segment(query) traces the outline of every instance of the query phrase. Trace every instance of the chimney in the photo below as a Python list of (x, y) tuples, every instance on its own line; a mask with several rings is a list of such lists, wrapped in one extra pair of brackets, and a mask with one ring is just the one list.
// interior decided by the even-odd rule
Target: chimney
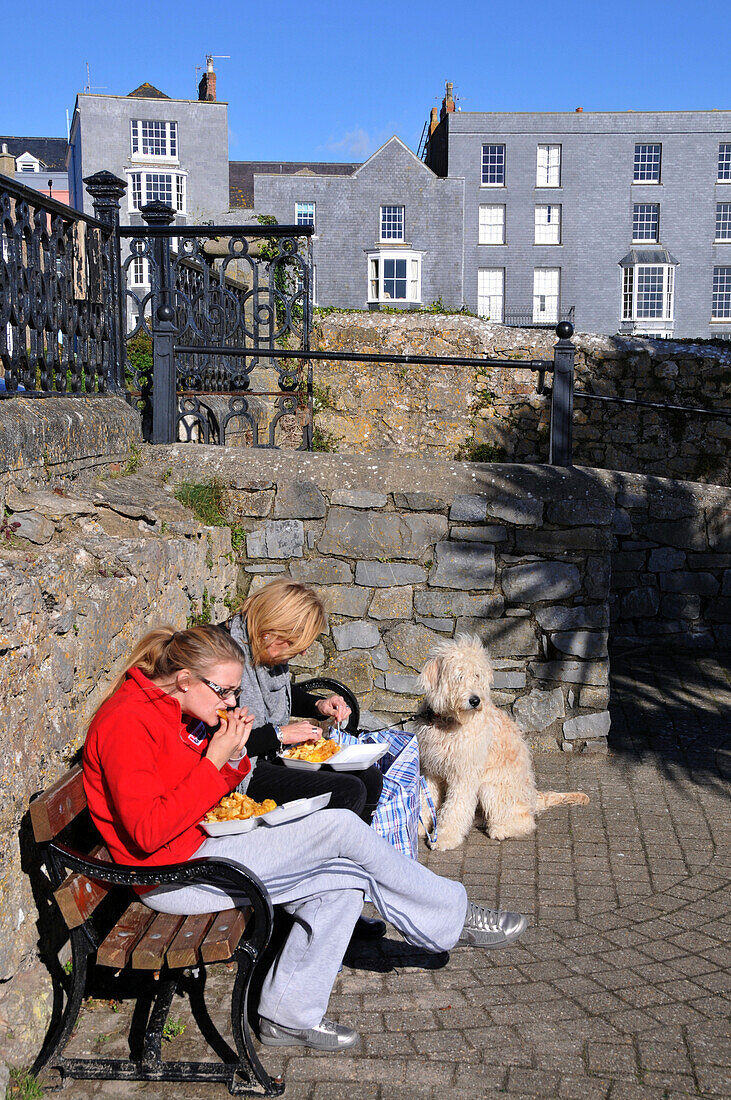
[(7, 144), (3, 143), (0, 155), (0, 174), (11, 177), (15, 176), (16, 168), (15, 157), (11, 154), (8, 153)]
[(575, 113), (583, 113), (583, 107), (578, 107), (575, 109)]
[(216, 101), (216, 75), (213, 69), (213, 57), (207, 54), (207, 62), (206, 71), (199, 82), (198, 97), (199, 101)]
[(455, 102), (453, 96), (453, 82), (445, 82), (445, 96), (442, 102), (442, 106), (440, 114), (440, 119), (443, 119), (447, 113), (453, 113), (455, 110)]
[(433, 134), (439, 123), (439, 113), (437, 107), (432, 107), (431, 110), (429, 128), (429, 133), (430, 137)]

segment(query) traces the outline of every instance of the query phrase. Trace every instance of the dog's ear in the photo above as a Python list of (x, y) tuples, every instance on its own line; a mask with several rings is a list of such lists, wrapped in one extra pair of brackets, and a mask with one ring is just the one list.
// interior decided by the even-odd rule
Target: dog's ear
[(440, 658), (431, 658), (425, 665), (419, 677), (419, 689), (422, 694), (428, 693), (436, 687), (439, 677)]

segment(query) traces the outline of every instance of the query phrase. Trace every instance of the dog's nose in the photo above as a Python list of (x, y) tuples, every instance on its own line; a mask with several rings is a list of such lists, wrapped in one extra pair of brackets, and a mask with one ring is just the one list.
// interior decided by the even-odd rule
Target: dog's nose
[(478, 707), (481, 701), (479, 696), (475, 695), (469, 696), (469, 704), (473, 709)]

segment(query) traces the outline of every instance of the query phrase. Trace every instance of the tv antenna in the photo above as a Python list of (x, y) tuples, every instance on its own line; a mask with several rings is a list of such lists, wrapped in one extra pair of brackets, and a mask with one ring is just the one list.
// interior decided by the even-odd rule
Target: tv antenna
[[(212, 55), (206, 54), (206, 67), (209, 72), (213, 71), (213, 61), (217, 59), (230, 59), (231, 55)], [(202, 70), (202, 66), (195, 66), (195, 85), (197, 90), (198, 84), (198, 75)]]
[(87, 80), (86, 84), (84, 88), (85, 95), (94, 91), (106, 90), (106, 86), (96, 86), (92, 87), (91, 83), (90, 68), (88, 61), (84, 64), (86, 64), (86, 70)]

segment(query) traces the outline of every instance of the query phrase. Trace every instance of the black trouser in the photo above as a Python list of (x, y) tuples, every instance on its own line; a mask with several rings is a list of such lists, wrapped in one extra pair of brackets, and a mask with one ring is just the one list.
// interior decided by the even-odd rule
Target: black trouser
[(278, 804), (303, 797), (311, 797), (327, 791), (332, 792), (328, 808), (339, 809), (350, 809), (368, 824), (378, 803), (383, 785), (383, 775), (375, 765), (359, 772), (348, 772), (334, 771), (326, 765), (315, 771), (290, 768), (281, 763), (259, 758), (247, 789), (247, 794), (257, 801), (272, 797)]

